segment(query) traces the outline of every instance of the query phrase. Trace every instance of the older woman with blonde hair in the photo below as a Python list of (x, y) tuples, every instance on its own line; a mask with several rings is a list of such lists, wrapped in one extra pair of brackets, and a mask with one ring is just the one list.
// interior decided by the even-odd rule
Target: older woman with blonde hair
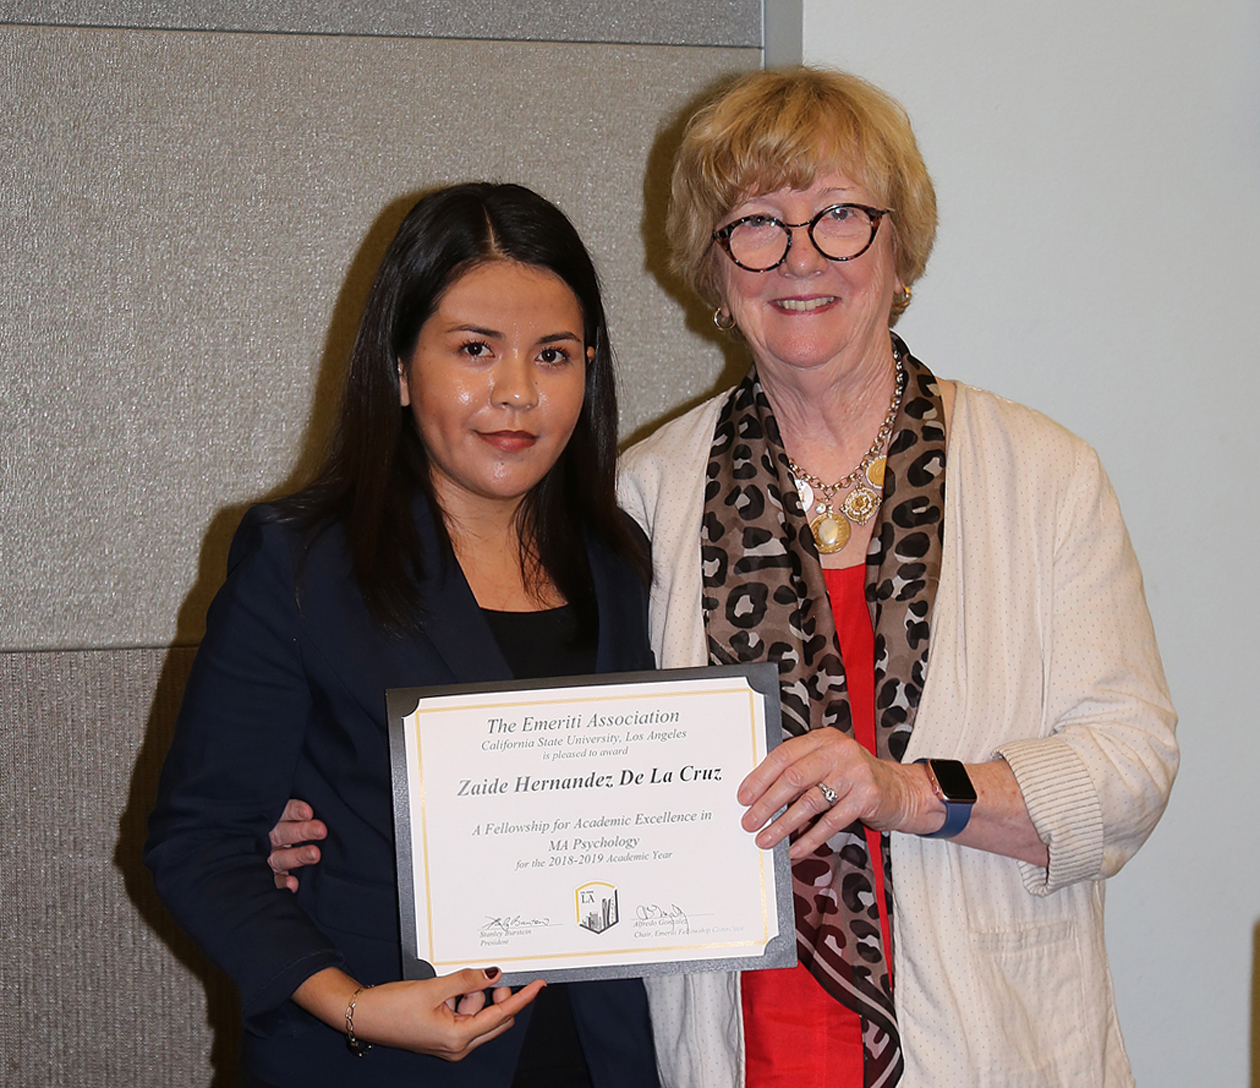
[(1135, 559), (1107, 476), (1088, 445), (1038, 413), (962, 384), (938, 380), (891, 330), (929, 258), (936, 226), (935, 195), (904, 110), (871, 84), (840, 72), (800, 69), (749, 74), (725, 86), (691, 117), (676, 161), (669, 224), (677, 269), (753, 356), (743, 382), (666, 426), (623, 457), (620, 500), (653, 538), (650, 632), (660, 667), (774, 661), (781, 678), (785, 741), (738, 789), (747, 828), (764, 848), (790, 836), (799, 963), (795, 970), (675, 977), (648, 981), (662, 1082), (676, 1088), (704, 1085), (1120, 1085), (1132, 1082), (1117, 1023), (1103, 944), (1103, 885), (1141, 845), (1162, 813), (1177, 765), (1174, 722)]
[[(720, 88), (689, 120), (676, 161), (669, 225), (677, 270), (714, 309), (715, 324), (746, 342), (753, 363), (743, 382), (662, 428), (622, 457), (619, 500), (652, 537), (651, 639), (659, 667), (773, 661), (779, 669), (785, 740), (739, 787), (745, 826), (765, 849), (790, 836), (799, 967), (786, 970), (647, 979), (660, 1078), (669, 1088), (967, 1086), (1131, 1085), (1104, 950), (1103, 885), (1140, 847), (1162, 814), (1177, 766), (1174, 720), (1135, 558), (1112, 490), (1092, 448), (1040, 414), (961, 383), (938, 380), (891, 330), (928, 262), (936, 228), (935, 194), (904, 110), (884, 93), (852, 75), (806, 68), (745, 75)], [(277, 870), (318, 859), (299, 819), (277, 829)]]

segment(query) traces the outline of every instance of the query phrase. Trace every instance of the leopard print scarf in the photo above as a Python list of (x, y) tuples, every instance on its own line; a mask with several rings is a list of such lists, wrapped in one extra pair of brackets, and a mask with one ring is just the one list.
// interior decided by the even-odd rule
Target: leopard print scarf
[[(715, 664), (771, 661), (779, 668), (785, 737), (830, 725), (854, 735), (842, 660), (819, 557), (787, 465), (778, 426), (753, 368), (727, 400), (717, 422), (708, 466), (702, 538), (703, 605), (710, 661)], [(889, 445), (882, 503), (867, 555), (866, 589), (875, 635), (876, 740), (878, 757), (899, 761), (905, 751), (921, 694), (928, 654), (930, 617), (940, 571), (944, 507), (945, 430), (943, 404), (935, 378), (893, 334), (893, 346), (907, 372), (907, 385)], [(792, 867), (799, 959), (830, 994), (862, 1017), (866, 1088), (896, 1084), (903, 1068), (890, 974), (891, 950), (883, 947), (871, 860), (862, 826), (855, 822)], [(894, 905), (887, 834), (881, 850), (889, 919)]]

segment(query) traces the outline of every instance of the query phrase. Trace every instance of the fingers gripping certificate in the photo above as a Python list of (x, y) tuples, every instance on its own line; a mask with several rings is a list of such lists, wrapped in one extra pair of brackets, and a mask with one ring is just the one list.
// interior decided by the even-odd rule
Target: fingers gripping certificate
[(388, 693), (405, 974), (415, 978), (490, 963), (501, 966), (511, 984), (542, 976), (553, 981), (791, 965), (796, 961), (786, 843), (771, 851), (759, 850), (739, 822), (744, 810), (735, 797), (738, 785), (780, 738), (777, 671), (770, 664), (577, 678), (560, 681), (397, 690)]

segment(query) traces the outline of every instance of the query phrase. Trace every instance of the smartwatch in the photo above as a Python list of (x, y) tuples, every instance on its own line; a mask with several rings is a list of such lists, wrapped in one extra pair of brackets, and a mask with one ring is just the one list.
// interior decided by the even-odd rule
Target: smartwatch
[(973, 807), (977, 800), (977, 794), (963, 763), (957, 760), (939, 759), (920, 759), (915, 762), (926, 765), (929, 780), (936, 795), (944, 804), (946, 809), (946, 818), (942, 827), (936, 831), (920, 835), (928, 838), (951, 838), (961, 833), (969, 821)]

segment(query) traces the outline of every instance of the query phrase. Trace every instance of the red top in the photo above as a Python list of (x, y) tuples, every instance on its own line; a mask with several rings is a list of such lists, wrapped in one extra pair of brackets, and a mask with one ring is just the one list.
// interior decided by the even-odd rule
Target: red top
[[(812, 1088), (860, 1088), (863, 1083), (863, 1057), (860, 1017), (828, 994), (803, 965), (788, 969), (743, 972), (741, 984), (745, 1039), (747, 1088), (798, 1088), (805, 1082)], [(844, 663), (856, 739), (875, 754), (874, 635), (865, 596), (865, 565), (838, 570), (823, 569)], [(882, 864), (874, 865), (877, 901), (885, 950), (891, 948)], [(873, 859), (880, 859), (880, 833), (866, 829), (867, 846)]]

